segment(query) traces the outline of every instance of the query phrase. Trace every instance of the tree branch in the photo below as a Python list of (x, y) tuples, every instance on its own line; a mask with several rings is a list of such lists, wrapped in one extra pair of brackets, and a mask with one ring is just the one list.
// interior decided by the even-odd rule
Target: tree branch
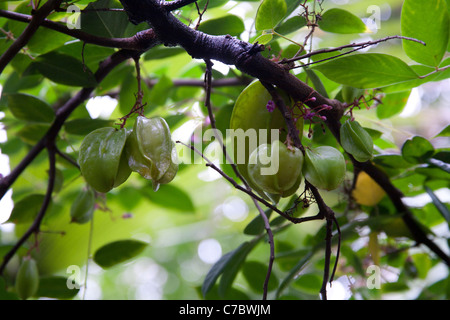
[(49, 0), (40, 8), (36, 12), (33, 16), (30, 22), (22, 33), (14, 42), (3, 54), (0, 58), (0, 75), (4, 69), (9, 63), (16, 55), (28, 42), (37, 30), (47, 16), (56, 8), (61, 4), (62, 0)]
[[(155, 35), (152, 29), (144, 30), (129, 38), (109, 38), (99, 37), (82, 31), (78, 29), (68, 29), (65, 25), (46, 19), (41, 22), (41, 26), (76, 38), (84, 42), (101, 46), (108, 47), (141, 51), (145, 51), (154, 44)], [(30, 23), (34, 16), (4, 10), (0, 10), (0, 16), (5, 17), (9, 19), (26, 23)]]
[(43, 202), (39, 211), (35, 219), (31, 225), (28, 229), (20, 238), (13, 247), (8, 253), (4, 255), (2, 263), (0, 266), (0, 275), (2, 275), (6, 266), (11, 259), (17, 251), (28, 239), (33, 233), (38, 234), (40, 230), (40, 226), (49, 206), (51, 200), (54, 187), (56, 170), (56, 161), (55, 157), (56, 153), (54, 141), (49, 141), (46, 146), (48, 151), (49, 165), (49, 175), (47, 189)]

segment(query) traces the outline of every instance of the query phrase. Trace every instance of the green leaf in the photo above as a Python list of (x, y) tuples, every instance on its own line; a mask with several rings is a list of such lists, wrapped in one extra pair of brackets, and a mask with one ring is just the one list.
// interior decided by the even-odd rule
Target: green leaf
[(436, 136), (437, 137), (450, 137), (450, 125), (448, 125), (440, 131)]
[(54, 120), (55, 114), (51, 106), (44, 101), (38, 98), (31, 95), (19, 93), (13, 94), (7, 94), (8, 103), (8, 107), (13, 115), (18, 119), (30, 122), (46, 123), (50, 123)]
[[(243, 265), (242, 270), (244, 276), (249, 285), (255, 292), (259, 293), (263, 293), (263, 286), (265, 282), (266, 277), (268, 268), (268, 266), (260, 262), (256, 261), (248, 261)], [(268, 292), (276, 289), (278, 285), (278, 279), (275, 274), (276, 273), (271, 272), (268, 284)]]
[(413, 60), (419, 63), (435, 67), (439, 65), (447, 49), (449, 38), (450, 23), (447, 5), (445, 0), (435, 0), (431, 1), (415, 0), (405, 0), (402, 8), (401, 19), (401, 28), (403, 36), (420, 40), (425, 42), (427, 46), (411, 41), (403, 40), (403, 47), (407, 55)]
[(201, 23), (198, 30), (206, 33), (212, 35), (222, 35), (239, 36), (243, 31), (244, 33), (245, 27), (243, 21), (238, 17), (234, 15), (226, 15), (226, 16), (214, 19), (210, 19), (205, 21)]
[(367, 31), (366, 25), (364, 23), (360, 18), (349, 12), (342, 9), (334, 8), (324, 12), (321, 18), (318, 22), (320, 28), (324, 31), (341, 34), (363, 33)]
[(402, 155), (405, 160), (410, 163), (417, 164), (424, 163), (432, 157), (435, 152), (433, 145), (426, 139), (420, 136), (415, 136), (411, 139), (409, 139), (402, 145)]
[(313, 250), (310, 250), (307, 254), (300, 259), (296, 265), (292, 268), (288, 274), (281, 283), (278, 288), (276, 295), (276, 297), (280, 297), (280, 296), (285, 288), (298, 276), (299, 271), (303, 269), (313, 255)]
[[(154, 192), (151, 187), (146, 188), (143, 192), (145, 197), (154, 203), (166, 208), (171, 209), (182, 212), (192, 213), (196, 211), (193, 203), (190, 197), (186, 192), (172, 184), (165, 184), (161, 185), (157, 192)], [(178, 199), (175, 201), (172, 199)]]
[[(259, 214), (246, 226), (243, 232), (244, 234), (251, 235), (258, 235), (264, 232), (265, 228), (264, 222), (260, 214)], [(263, 213), (269, 218), (272, 212), (272, 209), (268, 209)]]
[(171, 92), (171, 88), (173, 87), (173, 84), (170, 78), (165, 75), (164, 75), (159, 78), (159, 79), (157, 83), (153, 86), (150, 92), (148, 100), (149, 100), (149, 104), (152, 106), (163, 106), (165, 103)]
[(271, 33), (263, 33), (254, 40), (253, 43), (258, 43), (264, 45), (265, 45), (270, 42), (273, 38), (273, 34)]
[(39, 287), (37, 292), (35, 296), (66, 300), (67, 299), (71, 299), (77, 295), (79, 291), (79, 288), (75, 288), (71, 289), (68, 288), (67, 283), (68, 279), (64, 277), (58, 276), (48, 276), (46, 277), (41, 277), (39, 280)]
[(255, 20), (255, 26), (256, 30), (261, 31), (266, 30), (270, 30), (274, 29), (277, 25), (283, 18), (287, 11), (287, 6), (285, 0), (263, 0), (260, 5), (257, 12)]
[(100, 266), (105, 269), (109, 268), (121, 263), (129, 260), (140, 254), (148, 245), (147, 243), (141, 241), (133, 240), (120, 240), (113, 242), (109, 243), (103, 246), (96, 251), (93, 258), (96, 263)]
[(296, 15), (282, 22), (275, 30), (278, 33), (284, 35), (294, 32), (300, 29), (305, 26), (307, 25), (306, 19), (302, 16)]
[(30, 40), (27, 45), (30, 50), (35, 53), (42, 54), (47, 53), (62, 46), (71, 39), (71, 37), (60, 32), (55, 31), (47, 28), (39, 28)]
[(392, 84), (417, 78), (418, 76), (405, 62), (391, 55), (374, 53), (369, 53), (365, 54), (357, 54), (331, 60), (322, 64), (315, 66), (311, 68), (321, 72), (329, 79), (339, 83), (359, 88), (374, 88), (386, 86)]
[(327, 98), (329, 98), (327, 91), (321, 80), (315, 72), (309, 68), (305, 68), (305, 71), (308, 77), (311, 81), (313, 84), (315, 90), (323, 96)]
[(408, 91), (404, 91), (386, 94), (386, 96), (382, 98), (381, 104), (378, 104), (376, 108), (376, 114), (379, 119), (386, 119), (400, 113), (406, 105), (411, 92), (409, 89)]
[(33, 221), (37, 215), (41, 207), (44, 200), (45, 196), (41, 194), (30, 194), (14, 204), (14, 207), (12, 211), (8, 221), (16, 224), (29, 223)]
[(65, 122), (64, 127), (66, 132), (70, 134), (79, 135), (84, 136), (98, 128), (104, 127), (108, 127), (113, 125), (113, 121), (111, 120), (98, 119), (84, 118), (79, 118), (81, 119), (76, 119)]
[(18, 131), (17, 136), (21, 138), (21, 140), (28, 144), (32, 145), (38, 142), (48, 131), (50, 127), (50, 124), (39, 123), (35, 123), (33, 124), (28, 124)]
[(248, 254), (259, 241), (253, 241), (251, 242), (243, 242), (238, 248), (223, 255), (211, 268), (207, 274), (203, 283), (201, 291), (204, 297), (213, 288), (218, 278), (222, 275), (219, 285), (219, 295), (223, 297), (229, 290), (236, 275)]
[(77, 59), (68, 55), (62, 54), (55, 52), (51, 52), (44, 55), (39, 56), (34, 63), (40, 73), (53, 82), (69, 86), (92, 87), (96, 86), (97, 82), (92, 72)]
[(119, 4), (111, 0), (101, 0), (92, 2), (85, 8), (90, 11), (82, 11), (80, 18), (81, 31), (101, 37), (114, 38), (118, 38), (122, 37), (129, 23), (128, 18), (125, 12), (103, 11), (96, 10), (94, 9), (117, 8), (121, 8)]
[(429, 186), (423, 186), (430, 197), (433, 203), (438, 210), (450, 226), (450, 212), (448, 208), (436, 195), (433, 191), (433, 190), (428, 187)]
[(322, 285), (322, 276), (314, 273), (305, 273), (307, 274), (300, 275), (297, 280), (296, 279), (293, 283), (293, 287), (294, 287), (300, 290), (309, 294), (313, 294), (315, 295), (319, 292)]

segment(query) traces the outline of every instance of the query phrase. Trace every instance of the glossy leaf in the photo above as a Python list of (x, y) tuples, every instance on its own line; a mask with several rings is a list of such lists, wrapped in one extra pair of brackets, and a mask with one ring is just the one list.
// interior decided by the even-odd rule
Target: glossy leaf
[(93, 87), (97, 84), (96, 80), (92, 72), (88, 69), (77, 59), (68, 55), (52, 52), (51, 52), (44, 55), (39, 56), (34, 63), (39, 72), (47, 78), (52, 81), (59, 84), (70, 86)]
[(41, 277), (39, 283), (39, 287), (37, 291), (36, 296), (49, 298), (56, 299), (60, 299), (65, 300), (74, 298), (78, 294), (80, 290), (80, 284), (71, 284), (75, 286), (72, 290), (68, 287), (67, 282), (71, 280), (64, 277), (58, 276), (47, 276), (45, 277)]
[(430, 197), (433, 203), (449, 225), (450, 225), (450, 211), (448, 207), (439, 199), (433, 191), (432, 189), (427, 186), (424, 186), (425, 189), (427, 193)]
[(377, 105), (376, 112), (378, 119), (386, 119), (398, 114), (402, 111), (406, 104), (410, 95), (411, 91), (407, 90), (409, 91), (404, 91), (391, 93), (382, 98), (382, 102)]
[(27, 223), (31, 223), (37, 215), (42, 205), (45, 196), (41, 194), (30, 194), (25, 197), (19, 201), (15, 203), (15, 204), (8, 221), (18, 224)]
[(140, 254), (143, 250), (147, 248), (148, 244), (144, 242), (135, 240), (120, 240), (113, 242), (109, 243), (96, 250), (94, 254), (94, 261), (100, 266), (105, 269), (110, 268), (118, 264), (122, 263), (131, 259), (135, 257)]
[(16, 93), (14, 94), (7, 94), (8, 103), (8, 107), (13, 115), (18, 119), (30, 122), (51, 123), (55, 116), (55, 114), (51, 106), (44, 101), (34, 96), (26, 94), (20, 93)]
[(214, 19), (210, 19), (205, 21), (201, 23), (198, 30), (212, 35), (222, 35), (239, 36), (245, 29), (243, 21), (238, 17), (234, 15), (226, 15), (226, 16)]
[[(249, 261), (245, 262), (242, 268), (243, 275), (251, 288), (258, 293), (263, 293), (263, 285), (265, 281), (268, 267), (267, 265), (257, 261)], [(272, 273), (270, 276), (267, 289), (269, 292), (277, 288), (278, 284), (278, 279), (275, 273)]]
[(275, 31), (280, 34), (285, 35), (292, 33), (307, 25), (306, 19), (302, 16), (300, 16), (296, 15), (282, 22), (279, 26), (275, 28)]
[(91, 132), (97, 129), (105, 127), (110, 127), (114, 124), (112, 120), (97, 119), (85, 118), (80, 118), (72, 120), (66, 121), (64, 125), (65, 131), (70, 134), (85, 136)]
[(409, 139), (402, 145), (402, 155), (404, 159), (408, 162), (416, 164), (424, 163), (434, 155), (435, 150), (432, 144), (426, 139), (420, 136), (415, 136), (411, 139)]
[(95, 10), (95, 9), (116, 8), (121, 8), (115, 1), (109, 0), (98, 0), (90, 3), (85, 9), (89, 9), (83, 12), (80, 17), (80, 25), (82, 31), (101, 37), (114, 38), (119, 38), (124, 36), (124, 32), (129, 23), (127, 15), (125, 13), (110, 11)]
[(271, 30), (275, 28), (285, 15), (287, 11), (287, 6), (285, 0), (263, 0), (260, 5), (257, 12), (255, 20), (255, 26), (256, 30)]
[(329, 79), (339, 83), (359, 88), (376, 88), (414, 79), (418, 77), (416, 73), (404, 62), (398, 58), (387, 54), (367, 53), (369, 54), (357, 54), (331, 60), (322, 64), (313, 67), (311, 68), (321, 72)]
[[(246, 226), (243, 232), (248, 235), (257, 235), (262, 233), (266, 230), (265, 229), (264, 221), (260, 214), (259, 214)], [(271, 209), (267, 209), (264, 213), (269, 219), (272, 212), (272, 210)]]
[(427, 45), (423, 45), (412, 41), (403, 40), (403, 46), (407, 55), (416, 62), (431, 66), (439, 66), (440, 63), (446, 51), (449, 40), (450, 21), (446, 1), (444, 0), (423, 1), (419, 0), (405, 0), (402, 8), (401, 21), (402, 36), (409, 37), (423, 41)]
[(343, 34), (362, 33), (367, 31), (366, 27), (362, 20), (350, 12), (343, 9), (334, 8), (324, 12), (321, 18), (318, 22), (320, 28), (324, 31), (335, 33)]
[(245, 260), (248, 254), (254, 247), (258, 243), (255, 241), (251, 242), (246, 242), (242, 243), (239, 247), (223, 255), (211, 268), (208, 272), (202, 285), (202, 294), (205, 296), (212, 288), (215, 284), (218, 278), (222, 275), (219, 285), (219, 295), (222, 296), (226, 295), (226, 293), (230, 288), (235, 277), (241, 266)]

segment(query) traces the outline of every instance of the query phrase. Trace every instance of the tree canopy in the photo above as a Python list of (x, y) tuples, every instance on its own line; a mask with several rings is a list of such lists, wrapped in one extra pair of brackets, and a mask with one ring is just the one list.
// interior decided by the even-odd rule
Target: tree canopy
[(1, 142), (0, 214), (0, 299), (251, 299), (383, 299), (393, 297), (405, 299), (448, 299), (450, 294), (450, 213), (449, 209), (450, 153), (449, 105), (450, 71), (450, 0), (394, 0), (380, 1), (286, 0), (239, 1), (179, 0), (0, 1), (0, 119), (5, 137)]

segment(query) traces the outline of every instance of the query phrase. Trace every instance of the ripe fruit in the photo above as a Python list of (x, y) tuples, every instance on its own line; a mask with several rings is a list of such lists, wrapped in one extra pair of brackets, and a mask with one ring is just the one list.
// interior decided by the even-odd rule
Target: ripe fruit
[(22, 262), (19, 268), (18, 272), (16, 276), (15, 288), (18, 295), (21, 299), (25, 300), (32, 296), (36, 293), (39, 286), (39, 274), (38, 270), (37, 265), (34, 259), (26, 257)]
[(385, 195), (385, 192), (366, 172), (362, 171), (358, 174), (356, 182), (355, 187), (352, 192), (352, 196), (357, 203), (368, 206), (373, 206), (380, 202)]
[(116, 187), (125, 181), (132, 172), (125, 163), (121, 159), (127, 137), (127, 133), (125, 129), (117, 130), (111, 127), (95, 129), (85, 137), (80, 147), (78, 162), (80, 166), (81, 172), (89, 185), (99, 192), (105, 193)]
[(72, 204), (70, 211), (71, 221), (76, 223), (83, 224), (91, 220), (95, 207), (95, 194), (91, 188), (86, 188), (81, 190)]
[[(273, 106), (271, 95), (259, 81), (254, 81), (243, 90), (236, 101), (233, 110), (230, 121), (230, 129), (234, 130), (238, 139), (232, 142), (237, 144), (233, 147), (234, 155), (234, 160), (241, 174), (247, 181), (251, 187), (265, 197), (261, 189), (249, 179), (247, 168), (249, 156), (259, 145), (277, 140), (285, 141), (288, 130), (284, 118), (279, 109)], [(303, 129), (303, 118), (299, 117), (296, 123), (299, 133), (299, 138), (302, 139)], [(291, 106), (294, 102), (280, 90), (280, 93), (286, 105)], [(252, 130), (257, 140), (252, 143), (248, 142), (252, 137)], [(261, 134), (260, 129), (267, 129), (265, 136)], [(242, 137), (238, 134), (240, 129), (242, 133), (248, 136)], [(277, 130), (278, 136), (273, 135), (272, 129)]]
[(317, 188), (324, 189), (329, 191), (337, 188), (343, 181), (345, 176), (346, 168), (345, 160), (341, 152), (333, 147), (327, 146), (320, 146), (314, 149), (306, 149), (305, 160), (303, 168), (303, 172), (305, 179)]
[(154, 182), (153, 188), (157, 191), (159, 184), (170, 182), (176, 175), (178, 168), (178, 160), (175, 145), (171, 139), (171, 134), (168, 126), (165, 120), (161, 117), (147, 118), (142, 116), (138, 116), (134, 125), (133, 129), (128, 138), (126, 144), (126, 151), (128, 159), (128, 164), (132, 171), (138, 172), (143, 177)]
[(340, 136), (341, 144), (345, 151), (352, 155), (357, 161), (361, 162), (365, 162), (371, 159), (373, 155), (373, 141), (371, 137), (363, 127), (356, 121), (346, 120), (344, 124), (340, 127)]
[(303, 164), (303, 155), (301, 151), (294, 147), (290, 150), (284, 144), (277, 140), (270, 144), (262, 144), (256, 149), (252, 153), (249, 158), (248, 173), (251, 181), (265, 192), (269, 194), (275, 194), (284, 197), (292, 195), (298, 188), (301, 181), (301, 172)]

